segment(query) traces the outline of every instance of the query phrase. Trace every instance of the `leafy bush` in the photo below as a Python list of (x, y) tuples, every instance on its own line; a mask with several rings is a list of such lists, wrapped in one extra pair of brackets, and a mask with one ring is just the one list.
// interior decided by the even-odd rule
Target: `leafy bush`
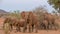
[(17, 11), (13, 11), (12, 14), (11, 12), (9, 16), (18, 18), (19, 20), (21, 18), (20, 11), (18, 9)]

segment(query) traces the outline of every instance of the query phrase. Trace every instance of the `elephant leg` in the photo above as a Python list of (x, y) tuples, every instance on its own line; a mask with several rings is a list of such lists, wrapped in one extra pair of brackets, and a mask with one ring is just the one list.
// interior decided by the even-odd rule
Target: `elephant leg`
[(30, 24), (29, 27), (29, 33), (31, 33), (32, 26)]
[(46, 27), (44, 23), (43, 25), (43, 29), (46, 29)]
[(50, 28), (48, 29), (52, 29), (52, 25), (50, 23), (48, 27)]
[(16, 29), (17, 33), (18, 31), (21, 32), (21, 31), (20, 27), (17, 27)]
[(52, 21), (51, 25), (51, 29), (53, 29), (53, 26), (55, 30), (56, 28), (56, 26)]
[(19, 25), (18, 30), (20, 33), (21, 31), (20, 26)]
[(47, 28), (50, 29), (50, 25), (49, 22)]
[(35, 33), (38, 33), (38, 24), (36, 24), (35, 27), (36, 30)]
[(21, 32), (21, 30), (19, 24), (18, 25), (17, 23), (16, 28), (17, 33), (18, 31)]
[(52, 23), (50, 22), (48, 22), (48, 25), (49, 29), (52, 29)]
[(43, 29), (46, 29), (46, 25), (44, 23), (43, 25)]
[(48, 25), (46, 25), (46, 29), (48, 32)]
[(47, 29), (47, 25), (45, 25), (46, 27), (46, 31)]
[(23, 32), (25, 32), (27, 30), (27, 26), (24, 26), (23, 28)]
[(54, 24), (55, 26), (55, 30), (59, 29), (59, 25), (58, 24)]
[(33, 33), (34, 26), (33, 24), (32, 27), (32, 31)]
[(27, 29), (27, 23), (25, 23), (23, 28), (23, 32), (25, 32)]
[(16, 32), (18, 32), (18, 28), (16, 26)]
[(45, 25), (44, 24), (44, 29), (47, 30), (47, 26)]
[(14, 30), (13, 29), (13, 27), (11, 23), (10, 25), (10, 31)]
[(59, 26), (56, 24), (52, 25), (54, 26), (55, 30), (59, 29)]
[(56, 29), (58, 29), (59, 31), (60, 27), (57, 23), (56, 25)]

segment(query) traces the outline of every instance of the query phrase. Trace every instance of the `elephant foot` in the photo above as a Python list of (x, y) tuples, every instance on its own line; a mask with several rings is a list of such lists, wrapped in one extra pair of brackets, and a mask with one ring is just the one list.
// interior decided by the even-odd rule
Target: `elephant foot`
[(24, 33), (27, 31), (24, 29), (23, 32)]
[(25, 33), (25, 31), (22, 32)]
[(35, 31), (35, 33), (38, 33), (38, 31)]
[(21, 32), (20, 29), (19, 32)]
[(31, 33), (30, 31), (29, 33)]
[(16, 33), (19, 31), (14, 31)]
[(28, 32), (31, 33), (31, 31)]

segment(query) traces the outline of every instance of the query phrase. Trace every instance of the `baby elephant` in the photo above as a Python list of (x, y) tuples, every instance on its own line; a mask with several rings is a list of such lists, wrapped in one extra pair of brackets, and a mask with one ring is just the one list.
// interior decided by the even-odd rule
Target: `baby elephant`
[(21, 29), (19, 28), (23, 27), (23, 31), (24, 33), (27, 28), (26, 24), (27, 26), (25, 19), (19, 19), (21, 20), (17, 20), (17, 24), (16, 28), (17, 26), (17, 31), (21, 31)]
[(42, 25), (43, 23), (44, 29), (48, 29), (48, 21), (47, 20), (43, 20)]

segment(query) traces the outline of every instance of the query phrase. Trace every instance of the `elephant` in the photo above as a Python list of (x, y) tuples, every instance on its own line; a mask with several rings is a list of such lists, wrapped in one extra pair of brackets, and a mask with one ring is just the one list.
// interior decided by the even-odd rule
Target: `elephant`
[(22, 19), (20, 19), (8, 17), (9, 18), (6, 18), (3, 25), (6, 23), (9, 23), (10, 27), (10, 31), (13, 30), (13, 26), (17, 28), (15, 29), (18, 31), (20, 31), (20, 27), (23, 27), (24, 28), (26, 22), (25, 19), (20, 18)]
[(33, 33), (33, 31), (34, 25), (36, 30), (35, 32), (38, 32), (39, 21), (38, 17), (35, 13), (31, 12), (29, 12), (28, 21), (29, 19), (29, 32), (31, 32), (31, 28)]
[(52, 29), (52, 26), (56, 25), (54, 24), (55, 18), (54, 16), (49, 13), (45, 13), (44, 15), (44, 19), (48, 21), (48, 29)]

